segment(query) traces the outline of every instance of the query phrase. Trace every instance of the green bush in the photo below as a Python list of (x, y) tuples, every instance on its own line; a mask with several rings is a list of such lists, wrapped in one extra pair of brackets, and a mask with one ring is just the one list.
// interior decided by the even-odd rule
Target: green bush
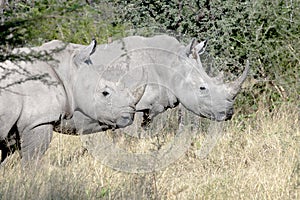
[(27, 46), (32, 46), (39, 45), (49, 40), (58, 39), (67, 42), (86, 44), (90, 42), (92, 38), (96, 38), (101, 43), (105, 42), (109, 37), (118, 33), (122, 34), (123, 30), (123, 26), (113, 25), (110, 21), (109, 16), (105, 16), (110, 12), (111, 8), (106, 4), (99, 4), (89, 5), (78, 0), (73, 0), (69, 1), (63, 0), (43, 0), (39, 1), (17, 1), (11, 2), (4, 7), (3, 15), (1, 16), (0, 31), (0, 50), (2, 56), (9, 52), (13, 48), (26, 45)]
[(246, 98), (239, 96), (237, 106), (246, 105), (243, 109), (252, 112), (256, 110), (259, 102), (271, 110), (283, 101), (299, 101), (300, 45), (300, 5), (299, 1), (266, 0), (258, 0), (252, 1), (248, 0), (236, 1), (232, 0), (224, 1), (219, 0), (213, 1), (208, 0), (204, 1), (194, 0), (189, 1), (171, 0), (163, 0), (127, 1), (115, 0), (114, 4), (119, 15), (115, 16), (116, 23), (125, 24), (137, 32), (137, 34), (143, 33), (152, 34), (159, 32), (166, 32), (173, 31), (178, 38), (186, 38), (195, 37), (201, 40), (205, 39), (209, 39), (208, 58), (206, 62), (213, 63), (218, 70), (223, 70), (228, 78), (232, 74), (239, 75), (247, 58), (251, 65), (250, 82), (245, 89)]
[(207, 50), (207, 54), (203, 56), (203, 61), (219, 70), (223, 70), (230, 81), (242, 71), (246, 59), (250, 60), (251, 70), (249, 82), (244, 89), (244, 95), (240, 95), (236, 106), (246, 105), (241, 109), (250, 114), (262, 105), (271, 110), (284, 101), (299, 101), (300, 45), (300, 1), (269, 0), (213, 1), (207, 0), (203, 1), (195, 0), (186, 1), (176, 0), (145, 0), (141, 1), (133, 0), (129, 1), (117, 0), (97, 0), (84, 2), (77, 0), (55, 0), (25, 1), (17, 0), (6, 5), (0, 18), (0, 61), (10, 58), (10, 50), (15, 47), (26, 45), (39, 45), (47, 40), (58, 39), (68, 42), (87, 44), (94, 37), (101, 43), (106, 42), (109, 37), (121, 38), (127, 34), (152, 35), (160, 33), (167, 33), (175, 36), (184, 42), (189, 38), (195, 37), (200, 40), (209, 39), (209, 46)]

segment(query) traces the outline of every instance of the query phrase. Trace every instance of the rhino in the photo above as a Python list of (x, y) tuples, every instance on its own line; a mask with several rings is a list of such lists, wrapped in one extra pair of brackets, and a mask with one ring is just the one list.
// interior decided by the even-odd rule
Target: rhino
[(87, 46), (75, 44), (66, 44), (61, 41), (55, 40), (38, 47), (14, 49), (14, 53), (21, 53), (25, 55), (33, 52), (37, 52), (44, 58), (31, 61), (22, 61), (15, 63), (10, 61), (6, 61), (0, 64), (0, 137), (1, 163), (3, 163), (11, 151), (11, 148), (16, 147), (20, 149), (21, 160), (23, 164), (31, 162), (28, 161), (38, 160), (42, 156), (49, 146), (53, 132), (53, 128), (62, 120), (68, 120), (77, 112), (90, 119), (104, 130), (109, 129), (122, 128), (132, 124), (135, 111), (135, 107), (144, 92), (144, 87), (134, 92), (130, 91), (130, 85), (126, 85), (121, 82), (112, 82), (104, 78), (99, 70), (95, 68), (90, 58), (95, 51), (97, 42), (94, 40)]
[[(91, 57), (91, 61), (100, 69), (103, 71), (103, 75), (113, 82), (118, 81), (119, 78), (130, 71), (133, 72), (142, 67), (147, 73), (148, 78), (146, 88), (141, 99), (136, 106), (136, 112), (143, 112), (143, 121), (141, 125), (146, 129), (154, 117), (168, 109), (176, 107), (181, 103), (186, 109), (199, 116), (217, 121), (230, 120), (234, 112), (233, 108), (235, 99), (240, 90), (242, 85), (246, 78), (249, 70), (249, 61), (247, 64), (241, 76), (235, 81), (228, 83), (223, 83), (222, 76), (211, 77), (206, 73), (201, 63), (200, 56), (204, 51), (208, 41), (199, 42), (194, 39), (187, 45), (182, 45), (176, 38), (166, 35), (158, 35), (153, 37), (130, 36), (113, 42), (109, 44), (99, 45), (94, 53)], [(76, 134), (87, 134), (103, 131), (97, 122), (92, 119), (87, 117), (80, 113), (76, 113), (72, 119), (62, 121), (62, 128), (57, 132)], [(138, 76), (138, 72), (131, 76)]]

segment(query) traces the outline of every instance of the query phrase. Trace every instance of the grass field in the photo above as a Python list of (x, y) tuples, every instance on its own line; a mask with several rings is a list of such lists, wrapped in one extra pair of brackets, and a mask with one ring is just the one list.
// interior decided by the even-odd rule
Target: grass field
[[(280, 199), (300, 199), (300, 133), (299, 110), (298, 105), (283, 104), (271, 113), (262, 108), (251, 116), (242, 120), (235, 116), (232, 120), (225, 123), (223, 136), (207, 158), (201, 160), (195, 154), (205, 137), (204, 133), (197, 133), (188, 151), (179, 160), (162, 170), (154, 173), (134, 174), (116, 171), (103, 165), (82, 149), (80, 137), (55, 134), (50, 148), (44, 156), (40, 165), (36, 170), (28, 171), (21, 168), (18, 154), (14, 154), (0, 171), (0, 199), (141, 199)], [(203, 132), (203, 126), (197, 132)]]

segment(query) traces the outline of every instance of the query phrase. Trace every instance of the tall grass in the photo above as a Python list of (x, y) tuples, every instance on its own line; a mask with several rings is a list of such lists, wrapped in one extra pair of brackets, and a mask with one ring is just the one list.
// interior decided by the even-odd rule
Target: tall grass
[(158, 172), (145, 174), (133, 174), (116, 171), (105, 166), (81, 149), (80, 137), (55, 134), (50, 148), (43, 158), (40, 166), (35, 171), (22, 170), (18, 155), (14, 154), (0, 171), (0, 199), (300, 199), (300, 144), (299, 109), (297, 105), (283, 104), (271, 113), (261, 107), (253, 117), (242, 120), (236, 117), (231, 121), (225, 123), (224, 135), (206, 159), (199, 160), (195, 154), (199, 148), (205, 136), (204, 134), (197, 134), (188, 152), (173, 164)]

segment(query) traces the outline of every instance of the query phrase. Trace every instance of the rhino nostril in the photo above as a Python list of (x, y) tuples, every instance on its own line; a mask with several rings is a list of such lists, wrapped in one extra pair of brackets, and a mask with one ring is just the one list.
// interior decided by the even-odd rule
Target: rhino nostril
[(130, 114), (127, 114), (120, 116), (124, 119), (131, 119), (132, 118)]

